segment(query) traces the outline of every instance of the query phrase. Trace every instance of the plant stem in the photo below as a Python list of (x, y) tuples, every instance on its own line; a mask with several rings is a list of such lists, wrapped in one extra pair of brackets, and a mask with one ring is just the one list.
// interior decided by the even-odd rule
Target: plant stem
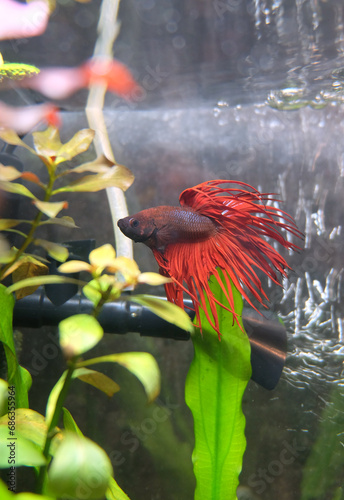
[[(57, 426), (64, 402), (68, 392), (72, 378), (76, 365), (76, 360), (70, 361), (70, 363), (63, 386), (57, 400), (55, 408), (47, 433), (45, 444), (43, 449), (43, 453), (44, 457), (48, 460), (50, 448), (52, 440), (56, 433), (55, 430), (56, 426)], [(42, 493), (44, 486), (46, 477), (47, 469), (47, 465), (40, 467), (40, 468), (37, 480), (36, 493)]]

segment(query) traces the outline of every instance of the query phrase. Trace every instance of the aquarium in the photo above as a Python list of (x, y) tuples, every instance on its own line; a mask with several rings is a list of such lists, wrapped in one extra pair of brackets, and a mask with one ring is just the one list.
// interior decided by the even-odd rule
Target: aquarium
[[(53, 275), (64, 259), (61, 245), (69, 247), (71, 258), (85, 263), (68, 269), (71, 282), (59, 285), (45, 281), (46, 272), (33, 271), (30, 259), (20, 279), (41, 275), (45, 295), (44, 302), (39, 288), (17, 300), (14, 309), (14, 343), (2, 352), (1, 378), (6, 379), (6, 352), (15, 350), (18, 362), (31, 374), (30, 409), (44, 416), (49, 395), (76, 352), (82, 356), (78, 370), (87, 369), (86, 359), (128, 353), (149, 353), (149, 362), (120, 357), (94, 367), (116, 383), (106, 394), (94, 384), (73, 380), (63, 404), (67, 411), (54, 423), (80, 438), (80, 431), (105, 452), (92, 448), (85, 475), (91, 475), (97, 461), (111, 468), (119, 489), (111, 493), (89, 486), (59, 492), (61, 468), (54, 465), (51, 498), (129, 498), (133, 500), (344, 500), (344, 387), (343, 382), (344, 338), (343, 256), (344, 184), (344, 9), (342, 0), (149, 0), (35, 1), (28, 4), (44, 7), (12, 28), (9, 20), (23, 14), (9, 10), (26, 2), (3, 0), (0, 4), (0, 35), (0, 50), (5, 62), (0, 65), (0, 163), (30, 172), (16, 180), (1, 170), (0, 217), (5, 220), (35, 220), (39, 208), (45, 218), (72, 217), (61, 222), (41, 225), (37, 245), (28, 248)], [(290, 267), (279, 285), (261, 269), (257, 271), (267, 295), (266, 308), (248, 292), (247, 298), (267, 317), (275, 332), (285, 329), (288, 345), (278, 365), (283, 370), (275, 388), (269, 390), (253, 380), (246, 380), (236, 409), (240, 414), (240, 429), (234, 426), (235, 417), (223, 418), (217, 442), (239, 432), (242, 457), (228, 467), (215, 452), (211, 467), (219, 482), (225, 481), (229, 468), (234, 477), (231, 489), (202, 489), (202, 471), (197, 470), (198, 429), (184, 395), (190, 403), (190, 367), (198, 348), (185, 330), (171, 330), (152, 313), (144, 326), (138, 324), (136, 309), (119, 325), (125, 306), (112, 311), (101, 340), (82, 343), (71, 350), (59, 321), (76, 313), (90, 313), (86, 306), (74, 303), (78, 285), (71, 280), (116, 267), (119, 255), (136, 261), (141, 274), (131, 264), (122, 271), (126, 285), (120, 299), (119, 284), (112, 298), (121, 300), (137, 295), (165, 297), (164, 282), (150, 247), (124, 238), (116, 220), (155, 206), (179, 206), (179, 195), (188, 188), (216, 179), (238, 181), (270, 195), (267, 207), (291, 215), (303, 237), (281, 227), (284, 239), (300, 249), (269, 241)], [(8, 468), (4, 423), (2, 419), (2, 485), (16, 484), (12, 492), (44, 491), (43, 476), (47, 462), (33, 462), (42, 471), (39, 489), (34, 467)], [(56, 179), (56, 212), (7, 185), (14, 181), (38, 197), (44, 183), (49, 184), (50, 167), (60, 157), (62, 177)], [(12, 231), (21, 227), (4, 222), (0, 249), (2, 270), (9, 264), (9, 246), (20, 248), (24, 236)], [(97, 190), (91, 180), (84, 190), (76, 179), (84, 175), (103, 175), (115, 162), (119, 165), (120, 189), (101, 178)], [(81, 130), (93, 129), (57, 155), (56, 135), (36, 135), (36, 152), (32, 152), (33, 134), (47, 130), (58, 130), (64, 145)], [(73, 188), (63, 190), (67, 170), (92, 163), (73, 178)], [(161, 389), (147, 389), (147, 379), (159, 367)], [(73, 441), (63, 452), (62, 461), (75, 463)], [(43, 436), (34, 417), (34, 446), (42, 448)], [(236, 400), (235, 388), (221, 394), (224, 404)], [(93, 254), (92, 269), (85, 266), (89, 253), (105, 246), (106, 253)], [(7, 299), (2, 299), (0, 327), (4, 333)], [(230, 336), (235, 320), (222, 333), (219, 350)], [(94, 67), (92, 62), (114, 60), (114, 65)], [(6, 406), (10, 393), (6, 385), (0, 387)], [(175, 315), (177, 324), (190, 328), (186, 318)], [(7, 270), (2, 286), (14, 287)], [(92, 162), (103, 154), (101, 173)], [(192, 333), (207, 342), (207, 330)], [(47, 419), (51, 422), (54, 405), (51, 400)], [(210, 390), (206, 405), (211, 407), (214, 395)], [(95, 301), (93, 293), (86, 289), (87, 299)], [(51, 437), (53, 453), (59, 441)], [(24, 424), (19, 414), (17, 430)], [(253, 308), (245, 299), (245, 311)]]

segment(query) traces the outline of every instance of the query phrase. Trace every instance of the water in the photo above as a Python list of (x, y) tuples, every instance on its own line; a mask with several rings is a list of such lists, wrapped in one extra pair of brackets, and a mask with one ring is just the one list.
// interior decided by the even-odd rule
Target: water
[[(121, 3), (120, 14), (122, 28), (114, 49), (115, 55), (132, 69), (143, 89), (129, 104), (111, 94), (106, 97), (105, 118), (116, 159), (134, 171), (137, 180), (127, 194), (130, 213), (159, 204), (177, 204), (180, 191), (207, 179), (226, 178), (244, 181), (266, 192), (278, 193), (283, 201), (279, 207), (292, 215), (305, 235), (303, 252), (285, 256), (293, 269), (280, 289), (267, 282), (272, 308), (283, 320), (287, 328), (289, 344), (286, 367), (276, 390), (270, 393), (250, 382), (245, 398), (247, 448), (241, 480), (240, 499), (289, 500), (332, 500), (342, 482), (344, 458), (343, 430), (344, 420), (343, 397), (344, 323), (343, 315), (344, 125), (344, 33), (342, 0), (328, 2), (312, 0), (220, 0), (201, 2), (197, 0), (128, 0)], [(191, 468), (192, 422), (183, 397), (185, 377), (192, 355), (191, 345), (169, 341), (155, 341), (129, 336), (123, 339), (107, 338), (109, 350), (148, 350), (157, 357), (163, 372), (163, 389), (159, 405), (168, 410), (167, 424), (153, 432), (139, 433), (137, 448), (126, 439), (149, 417), (136, 401), (140, 390), (122, 375), (123, 394), (110, 403), (88, 391), (72, 396), (69, 403), (81, 420), (89, 421), (113, 460), (118, 479), (132, 498), (190, 500), (194, 486)], [(1, 43), (4, 58), (40, 65), (74, 65), (91, 56), (95, 40), (99, 1), (84, 5), (66, 0), (59, 2), (51, 27), (41, 40), (10, 41)], [(114, 240), (105, 196), (95, 194), (70, 203), (71, 213), (81, 227), (77, 238), (96, 238), (98, 244)], [(86, 90), (63, 102), (63, 138), (87, 125), (83, 109), (87, 98)], [(18, 105), (40, 101), (42, 96), (16, 89), (0, 97)], [(135, 256), (142, 270), (156, 269), (156, 264), (148, 249), (135, 244)], [(26, 343), (26, 364), (32, 364), (32, 338), (36, 349), (42, 349), (42, 335), (35, 332)], [(311, 495), (304, 484), (313, 468), (322, 482)], [(41, 395), (49, 390), (42, 380), (42, 390), (32, 396), (37, 408), (44, 407)], [(89, 398), (97, 403), (83, 418), (82, 407)], [(162, 441), (169, 459), (155, 455)], [(63, 229), (53, 235), (62, 240), (71, 238)], [(53, 380), (54, 368), (49, 365), (46, 380)], [(29, 162), (26, 152), (21, 152), (22, 157)]]

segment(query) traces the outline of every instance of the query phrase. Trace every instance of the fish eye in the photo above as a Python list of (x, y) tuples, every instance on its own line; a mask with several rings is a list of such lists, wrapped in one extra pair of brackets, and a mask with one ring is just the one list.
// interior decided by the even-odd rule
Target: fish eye
[(131, 218), (129, 221), (130, 226), (133, 228), (134, 228), (138, 227), (140, 223), (139, 220), (135, 219), (136, 218)]

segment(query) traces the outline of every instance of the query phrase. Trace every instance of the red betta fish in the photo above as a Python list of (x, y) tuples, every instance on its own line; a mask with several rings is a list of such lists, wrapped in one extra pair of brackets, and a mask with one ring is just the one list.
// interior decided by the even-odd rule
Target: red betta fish
[[(209, 322), (220, 336), (219, 325), (216, 304), (232, 312), (237, 321), (231, 289), (230, 279), (244, 298), (254, 307), (245, 290), (249, 290), (262, 305), (268, 298), (254, 269), (262, 270), (275, 284), (280, 284), (276, 270), (281, 276), (286, 276), (286, 269), (290, 269), (284, 258), (268, 243), (264, 237), (272, 238), (287, 249), (297, 250), (299, 247), (285, 238), (278, 230), (282, 229), (298, 237), (303, 237), (293, 219), (286, 213), (275, 207), (264, 203), (274, 201), (269, 193), (261, 193), (247, 184), (237, 181), (215, 180), (205, 182), (183, 191), (179, 197), (181, 207), (161, 206), (144, 210), (136, 214), (119, 220), (117, 225), (125, 235), (136, 242), (142, 242), (151, 248), (158, 263), (161, 274), (171, 278), (172, 282), (165, 285), (168, 300), (184, 308), (183, 291), (191, 297), (195, 309), (197, 321), (200, 327), (199, 307), (203, 309)], [(208, 279), (213, 274), (225, 295), (228, 305), (220, 303), (210, 289)], [(207, 309), (204, 292), (208, 298), (211, 315)], [(221, 279), (218, 270), (222, 270), (225, 280), (225, 285)], [(226, 183), (230, 187), (223, 187)]]

